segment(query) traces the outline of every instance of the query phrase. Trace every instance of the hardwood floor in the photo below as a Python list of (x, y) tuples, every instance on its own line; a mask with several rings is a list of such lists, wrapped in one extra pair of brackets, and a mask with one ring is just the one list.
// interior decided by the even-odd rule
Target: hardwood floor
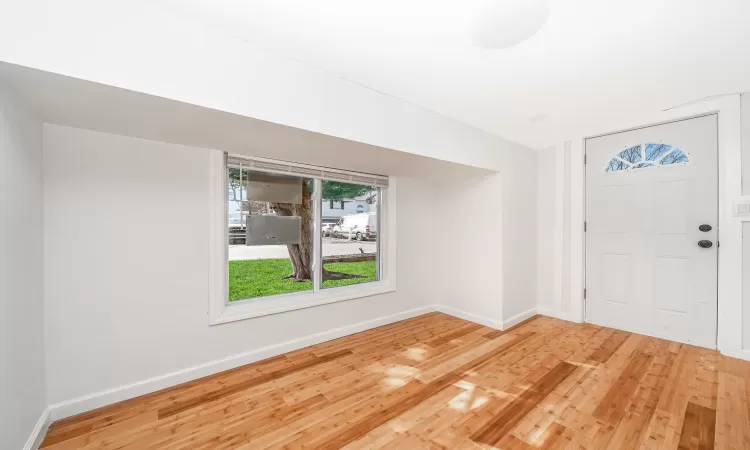
[(539, 316), (505, 332), (498, 331), (443, 314), (433, 313), (307, 348), (53, 423), (41, 447), (46, 450), (79, 449), (256, 449), (274, 448), (357, 449), (530, 449), (617, 449), (624, 448), (667, 449), (750, 449), (750, 363), (722, 356), (714, 351), (587, 324), (576, 324)]

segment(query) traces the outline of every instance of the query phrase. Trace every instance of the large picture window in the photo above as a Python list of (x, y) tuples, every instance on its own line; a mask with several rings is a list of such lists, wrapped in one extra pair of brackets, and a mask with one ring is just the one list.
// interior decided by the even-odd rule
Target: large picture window
[(295, 164), (255, 159), (224, 156), (223, 175), (225, 190), (225, 223), (224, 240), (226, 263), (223, 282), (218, 283), (226, 293), (224, 302), (226, 306), (253, 304), (272, 313), (351, 297), (371, 295), (379, 289), (393, 290), (393, 284), (385, 285), (381, 247), (386, 226), (384, 220), (388, 181), (387, 177)]

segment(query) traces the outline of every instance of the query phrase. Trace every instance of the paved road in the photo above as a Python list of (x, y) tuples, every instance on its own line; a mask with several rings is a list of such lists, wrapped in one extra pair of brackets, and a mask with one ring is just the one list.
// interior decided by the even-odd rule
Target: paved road
[[(288, 252), (285, 245), (261, 246), (230, 245), (228, 253), (230, 260), (276, 259), (279, 258), (288, 258)], [(322, 246), (323, 256), (354, 254), (360, 254), (360, 247), (367, 253), (372, 253), (376, 252), (376, 242), (372, 241), (350, 241), (343, 239), (323, 238)]]

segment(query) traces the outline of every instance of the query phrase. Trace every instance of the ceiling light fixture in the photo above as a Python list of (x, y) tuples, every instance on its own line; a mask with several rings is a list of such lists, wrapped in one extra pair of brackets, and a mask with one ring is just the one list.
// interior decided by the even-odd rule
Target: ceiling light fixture
[(473, 24), (473, 40), (476, 45), (485, 49), (500, 49), (512, 47), (528, 39), (541, 29), (547, 21), (550, 11), (549, 0), (485, 0), (475, 12)]

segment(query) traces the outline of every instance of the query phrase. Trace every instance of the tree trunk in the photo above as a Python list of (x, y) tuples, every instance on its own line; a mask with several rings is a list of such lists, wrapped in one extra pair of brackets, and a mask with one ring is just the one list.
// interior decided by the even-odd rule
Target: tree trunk
[(293, 274), (287, 277), (299, 281), (312, 281), (313, 233), (311, 198), (311, 194), (307, 183), (303, 181), (302, 186), (303, 192), (301, 204), (277, 203), (272, 203), (273, 208), (279, 216), (299, 216), (301, 219), (301, 239), (300, 244), (291, 244), (287, 245), (288, 252), (293, 266)]
[[(303, 192), (301, 204), (278, 203), (270, 203), (278, 216), (299, 216), (301, 219), (301, 239), (300, 244), (291, 244), (287, 245), (288, 252), (293, 266), (293, 273), (285, 278), (300, 282), (305, 281), (312, 281), (313, 239), (313, 232), (311, 194), (308, 183), (303, 181), (302, 186)], [(362, 278), (362, 276), (328, 271), (323, 267), (321, 272), (322, 274), (322, 281), (329, 280), (336, 280), (354, 278)]]

